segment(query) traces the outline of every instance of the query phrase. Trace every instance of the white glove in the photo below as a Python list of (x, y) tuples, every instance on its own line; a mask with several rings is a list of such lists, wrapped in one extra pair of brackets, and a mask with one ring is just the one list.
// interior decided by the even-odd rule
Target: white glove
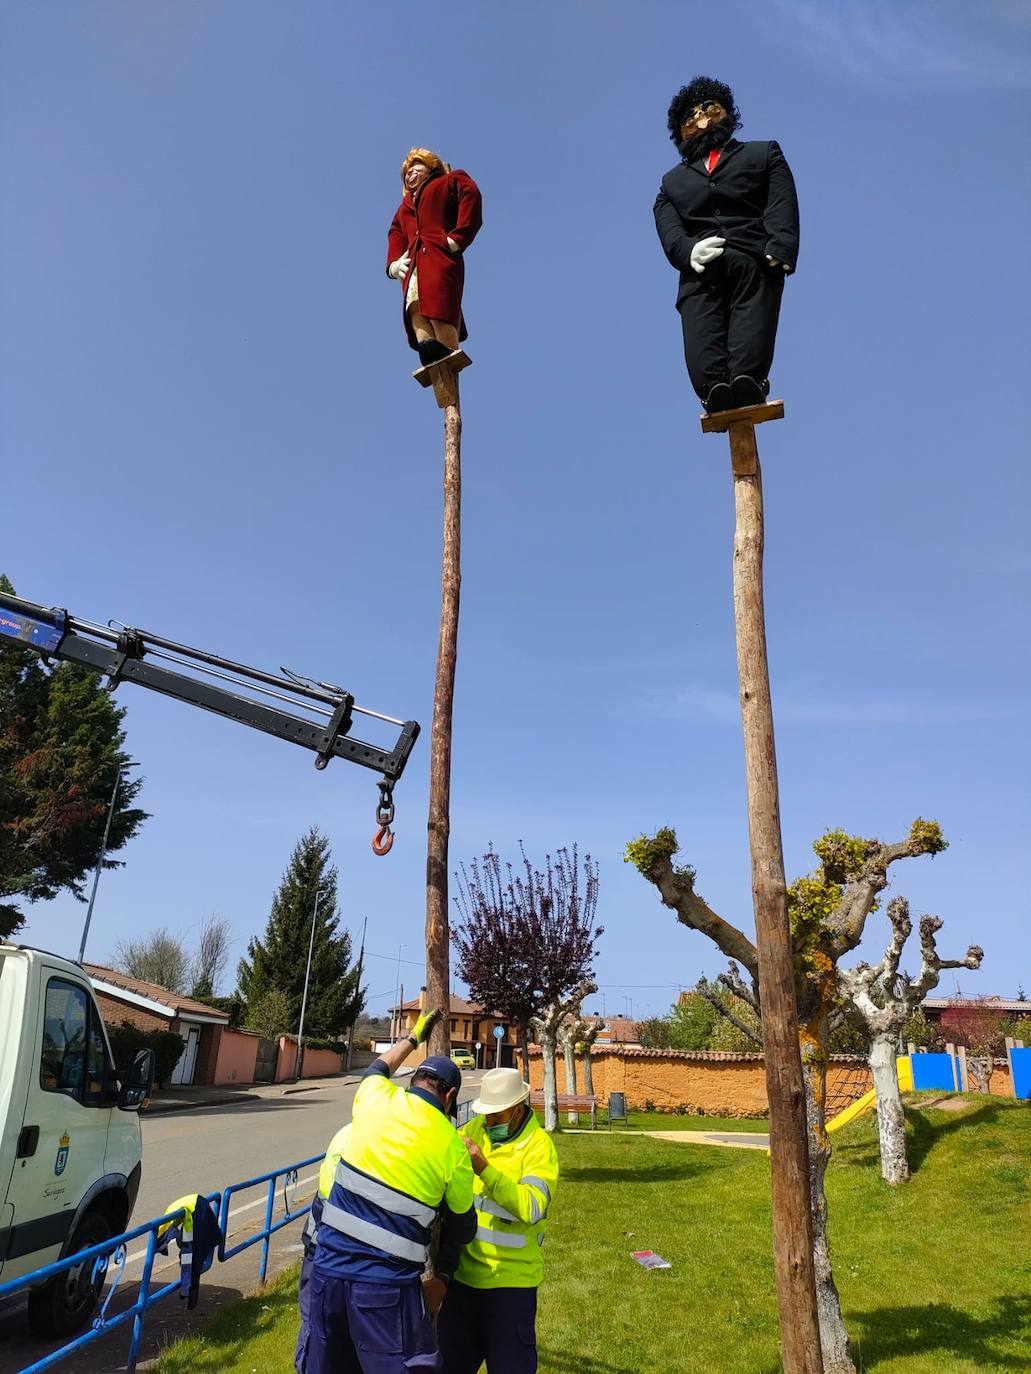
[(772, 256), (767, 255), (767, 261), (771, 267), (775, 267), (780, 266), (786, 272), (790, 271), (789, 264), (783, 262)]
[(388, 270), (388, 276), (396, 280), (402, 281), (408, 273), (411, 265), (409, 252), (406, 250), (404, 254), (389, 265)]
[(724, 252), (725, 239), (717, 234), (700, 240), (692, 248), (690, 259), (690, 264), (695, 273), (702, 273), (708, 263), (719, 257)]
[(447, 237), (446, 239), (447, 247), (452, 254), (457, 254), (461, 251), (458, 244), (451, 238)]

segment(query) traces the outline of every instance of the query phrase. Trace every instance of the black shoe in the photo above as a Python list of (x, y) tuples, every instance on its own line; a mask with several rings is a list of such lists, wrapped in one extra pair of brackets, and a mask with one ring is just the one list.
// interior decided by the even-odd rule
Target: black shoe
[(710, 390), (704, 402), (704, 407), (707, 413), (711, 414), (732, 409), (738, 404), (736, 400), (730, 384), (726, 383), (717, 383)]
[(418, 352), (421, 364), (427, 366), (441, 361), (450, 355), (452, 350), (437, 339), (429, 339), (418, 343)]
[(732, 379), (731, 386), (734, 408), (739, 408), (764, 404), (766, 400), (766, 393), (762, 385), (753, 378), (745, 374)]

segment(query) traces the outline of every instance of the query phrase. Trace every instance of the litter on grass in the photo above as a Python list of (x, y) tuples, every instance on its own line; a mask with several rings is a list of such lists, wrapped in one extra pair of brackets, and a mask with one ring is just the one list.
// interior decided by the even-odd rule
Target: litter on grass
[(647, 1269), (672, 1269), (671, 1264), (656, 1253), (649, 1250), (631, 1252), (631, 1256), (638, 1264)]

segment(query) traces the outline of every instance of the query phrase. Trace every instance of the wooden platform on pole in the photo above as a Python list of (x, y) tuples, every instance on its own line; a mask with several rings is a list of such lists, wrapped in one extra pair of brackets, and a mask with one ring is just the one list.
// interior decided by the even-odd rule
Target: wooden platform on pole
[(424, 388), (432, 387), (439, 407), (444, 410), (449, 405), (457, 405), (457, 374), (472, 364), (472, 360), (464, 350), (459, 348), (439, 362), (420, 367), (413, 372), (413, 378)]
[(805, 1098), (796, 1006), (794, 962), (789, 926), (780, 819), (779, 793), (766, 642), (763, 579), (764, 525), (761, 472), (754, 425), (784, 417), (783, 401), (701, 416), (703, 433), (728, 433), (735, 495), (735, 533), (733, 559), (733, 592), (745, 758), (749, 833), (766, 1079), (769, 1105), (774, 1265), (784, 1374), (823, 1374), (814, 1266)]

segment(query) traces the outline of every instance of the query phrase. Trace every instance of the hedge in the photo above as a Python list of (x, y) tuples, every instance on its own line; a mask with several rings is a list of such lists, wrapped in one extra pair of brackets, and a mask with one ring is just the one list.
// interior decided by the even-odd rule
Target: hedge
[(179, 1034), (169, 1031), (144, 1032), (127, 1020), (117, 1026), (107, 1025), (108, 1035), (116, 1067), (121, 1072), (128, 1070), (137, 1051), (142, 1048), (149, 1048), (154, 1051), (156, 1064), (155, 1081), (158, 1086), (165, 1087), (185, 1048), (185, 1041)]

